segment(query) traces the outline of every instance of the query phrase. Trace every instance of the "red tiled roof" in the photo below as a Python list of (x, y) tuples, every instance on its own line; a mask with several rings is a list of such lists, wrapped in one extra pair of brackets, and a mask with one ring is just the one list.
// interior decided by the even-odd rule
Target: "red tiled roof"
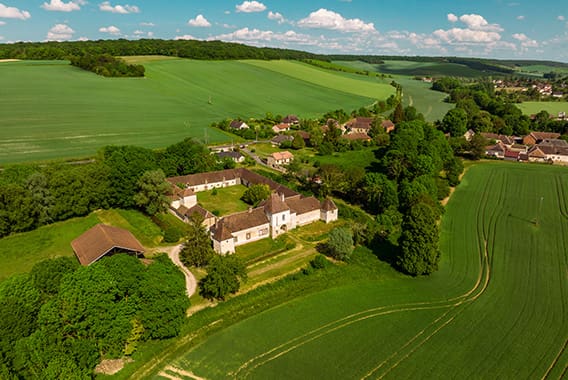
[(325, 212), (330, 211), (337, 210), (337, 207), (333, 201), (332, 199), (327, 198), (322, 202), (321, 206), (321, 210)]
[(311, 196), (312, 197), (286, 199), (286, 203), (290, 208), (292, 212), (298, 215), (304, 214), (312, 211), (319, 210), (321, 205), (319, 201), (315, 197)]
[(282, 151), (284, 152), (276, 152), (271, 154), (271, 155), (274, 159), (278, 161), (280, 160), (293, 159), (293, 154), (287, 151)]
[(144, 248), (130, 231), (123, 229), (102, 224), (98, 224), (71, 242), (71, 245), (80, 263), (85, 266), (89, 265), (98, 260), (113, 249), (118, 249), (140, 253), (144, 253)]
[(260, 207), (258, 208), (252, 209), (240, 213), (229, 215), (223, 218), (212, 228), (213, 234), (213, 238), (217, 241), (229, 240), (232, 236), (232, 233), (263, 225), (270, 223), (265, 213), (264, 208)]
[(290, 207), (282, 200), (282, 196), (276, 193), (272, 193), (270, 198), (260, 203), (258, 207), (262, 207), (270, 214), (274, 214), (282, 212), (289, 211)]

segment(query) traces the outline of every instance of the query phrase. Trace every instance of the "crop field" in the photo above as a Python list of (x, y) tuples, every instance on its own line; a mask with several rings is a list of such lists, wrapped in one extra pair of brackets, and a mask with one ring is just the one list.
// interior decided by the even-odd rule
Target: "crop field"
[(568, 102), (524, 102), (516, 105), (527, 115), (536, 114), (543, 110), (547, 111), (551, 115), (557, 116), (559, 112), (564, 112), (568, 113)]
[(285, 115), (291, 113), (304, 117), (315, 117), (340, 107), (349, 110), (372, 104), (380, 96), (388, 97), (393, 88), (383, 83), (361, 81), (343, 76), (325, 72), (301, 63), (229, 61), (199, 61), (151, 57), (143, 61), (146, 68), (146, 78), (104, 78), (71, 66), (66, 61), (35, 61), (3, 62), (0, 71), (1, 93), (0, 164), (61, 158), (80, 158), (94, 155), (101, 146), (127, 144), (159, 149), (188, 137), (193, 137), (208, 143), (229, 141), (230, 137), (218, 130), (209, 128), (210, 124), (226, 118), (241, 117), (262, 117), (268, 112)]
[(478, 70), (473, 69), (461, 64), (453, 63), (421, 62), (391, 60), (393, 61), (387, 61), (383, 64), (369, 64), (364, 62), (354, 61), (339, 61), (336, 63), (355, 68), (376, 72), (395, 75), (416, 76), (432, 76), (436, 77), (443, 76), (472, 77), (479, 77), (487, 74)]
[(471, 167), (448, 204), (442, 224), (441, 248), (443, 256), (439, 271), (428, 278), (384, 277), (359, 277), (344, 285), (299, 298), (268, 310), (215, 333), (197, 346), (187, 343), (188, 349), (175, 351), (175, 356), (161, 362), (161, 374), (177, 376), (187, 372), (209, 379), (232, 378), (270, 379), (313, 378), (337, 379), (418, 378), (564, 378), (568, 370), (568, 174), (564, 168), (502, 163), (487, 163)]
[[(448, 110), (455, 106), (443, 101), (448, 95), (441, 92), (430, 90), (432, 84), (416, 80), (412, 76), (404, 75), (394, 75), (393, 78), (387, 78), (383, 79), (384, 84), (389, 83), (394, 80), (402, 85), (403, 89), (403, 106), (413, 106), (424, 115), (426, 120), (432, 122), (436, 120), (441, 120)], [(376, 66), (378, 66), (358, 61), (351, 62), (345, 61), (339, 61), (335, 63), (349, 67), (374, 72), (379, 72)], [(403, 62), (406, 63), (415, 63), (413, 62)], [(425, 65), (428, 63), (422, 63)]]

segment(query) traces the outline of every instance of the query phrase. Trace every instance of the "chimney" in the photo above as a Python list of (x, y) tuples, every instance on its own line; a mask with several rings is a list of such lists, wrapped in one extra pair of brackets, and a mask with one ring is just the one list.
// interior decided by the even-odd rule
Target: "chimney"
[(249, 206), (248, 211), (249, 214), (252, 213), (252, 207), (250, 207)]
[(280, 193), (281, 199), (284, 203), (285, 199), (284, 193)]

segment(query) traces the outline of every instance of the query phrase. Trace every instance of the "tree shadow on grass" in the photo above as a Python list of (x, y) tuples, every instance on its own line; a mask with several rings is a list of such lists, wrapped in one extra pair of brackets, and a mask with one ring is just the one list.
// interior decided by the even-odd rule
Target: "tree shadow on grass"
[(387, 263), (392, 266), (396, 270), (400, 270), (396, 263), (399, 250), (398, 246), (393, 244), (390, 240), (379, 237), (375, 237), (369, 245), (369, 247), (375, 256), (380, 260)]

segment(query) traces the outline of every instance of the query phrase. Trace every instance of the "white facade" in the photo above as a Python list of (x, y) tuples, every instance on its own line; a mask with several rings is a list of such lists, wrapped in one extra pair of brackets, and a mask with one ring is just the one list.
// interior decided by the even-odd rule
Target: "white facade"
[(239, 183), (236, 179), (232, 179), (230, 180), (225, 180), (218, 182), (214, 182), (201, 184), (192, 186), (191, 189), (195, 192), (199, 192), (204, 191), (211, 190), (215, 188), (220, 188), (238, 185)]
[(312, 223), (321, 219), (321, 213), (320, 208), (316, 210), (312, 211), (302, 214), (296, 216), (296, 218), (297, 226), (301, 226), (306, 225)]
[(286, 232), (291, 229), (293, 229), (291, 225), (292, 221), (289, 209), (285, 211), (273, 214), (274, 215), (268, 215), (270, 219), (270, 224), (272, 231), (272, 237), (274, 238)]
[(320, 215), (321, 220), (325, 222), (325, 223), (329, 223), (338, 220), (338, 211), (336, 208), (335, 210), (323, 211), (322, 209), (321, 213), (321, 217)]

